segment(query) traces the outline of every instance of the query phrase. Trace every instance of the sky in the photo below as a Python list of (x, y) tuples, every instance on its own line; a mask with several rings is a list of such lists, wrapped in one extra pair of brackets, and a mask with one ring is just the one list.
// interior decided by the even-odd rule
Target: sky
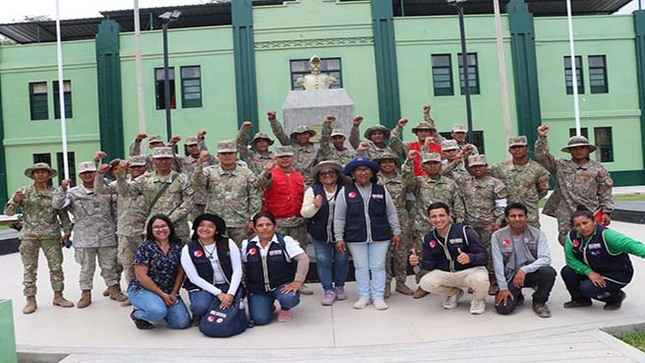
[[(100, 10), (115, 10), (132, 9), (134, 6), (134, 0), (59, 0), (61, 19), (72, 19), (94, 17), (100, 17)], [(24, 0), (14, 3), (10, 0), (3, 3), (11, 5), (2, 5), (0, 13), (0, 23), (8, 23), (22, 20), (24, 16), (31, 16), (46, 15), (54, 19), (56, 14), (56, 0)], [(189, 4), (198, 4), (206, 2), (206, 0), (139, 0), (139, 8), (152, 7), (158, 7)], [(638, 0), (634, 0), (618, 13), (629, 13), (638, 8)], [(645, 8), (645, 0), (643, 0), (643, 5)]]

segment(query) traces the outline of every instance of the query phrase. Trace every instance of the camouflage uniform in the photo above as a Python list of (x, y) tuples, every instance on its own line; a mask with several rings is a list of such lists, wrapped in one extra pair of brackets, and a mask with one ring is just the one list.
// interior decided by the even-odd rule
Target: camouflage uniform
[(68, 207), (74, 218), (74, 241), (75, 259), (81, 266), (79, 277), (80, 290), (92, 290), (97, 257), (106, 287), (110, 287), (118, 284), (120, 279), (120, 267), (117, 261), (116, 221), (116, 199), (108, 195), (98, 195), (91, 189), (79, 185), (66, 191), (59, 187), (53, 193), (52, 206), (57, 209)]
[(329, 137), (331, 133), (331, 124), (324, 123), (320, 139), (319, 144), (310, 143), (304, 146), (297, 143), (295, 139), (290, 137), (285, 133), (281, 124), (276, 118), (269, 121), (274, 134), (283, 146), (292, 146), (294, 154), (293, 168), (302, 174), (305, 181), (305, 185), (310, 185), (314, 182), (311, 177), (311, 171), (323, 153), (320, 145), (324, 145), (329, 146)]
[(613, 182), (608, 172), (599, 161), (589, 160), (585, 165), (580, 165), (570, 160), (566, 160), (554, 157), (549, 151), (547, 138), (539, 137), (535, 144), (535, 152), (539, 163), (546, 168), (556, 181), (555, 189), (544, 206), (543, 213), (556, 218), (558, 222), (558, 236), (560, 244), (564, 246), (566, 235), (571, 230), (570, 217), (571, 213), (576, 210), (578, 206), (582, 205), (592, 212), (602, 209), (602, 213), (611, 213), (614, 208), (612, 189)]
[(233, 170), (224, 170), (220, 165), (203, 167), (199, 167), (192, 175), (192, 182), (197, 187), (203, 187), (207, 190), (208, 196), (205, 211), (209, 213), (216, 213), (225, 220), (227, 227), (227, 234), (239, 245), (247, 237), (246, 228), (249, 221), (262, 208), (262, 195), (257, 186), (257, 176), (248, 168), (236, 165)]
[(242, 128), (239, 129), (236, 139), (236, 147), (238, 152), (240, 156), (247, 164), (249, 169), (255, 174), (259, 174), (263, 172), (263, 168), (266, 163), (273, 160), (274, 156), (273, 152), (269, 151), (266, 153), (260, 153), (254, 150), (250, 150), (247, 146), (248, 134), (246, 130)]
[(23, 282), (24, 287), (23, 294), (27, 297), (35, 296), (37, 291), (36, 280), (38, 268), (39, 249), (42, 249), (47, 260), (50, 273), (50, 282), (53, 290), (57, 292), (64, 290), (64, 275), (62, 267), (63, 259), (61, 240), (61, 227), (65, 235), (71, 234), (72, 227), (67, 210), (57, 210), (52, 207), (52, 189), (37, 191), (33, 185), (21, 188), (25, 199), (20, 203), (15, 203), (12, 196), (6, 204), (4, 213), (9, 216), (13, 215), (20, 209), (22, 210), (23, 226), (19, 234), (20, 244), (19, 250), (24, 269)]
[[(129, 149), (129, 157), (135, 157), (133, 156), (144, 155), (146, 162), (146, 167), (148, 171), (155, 171), (154, 165), (150, 156), (146, 154), (142, 153), (141, 148), (142, 141), (137, 142), (136, 140), (130, 144)], [(172, 167), (174, 171), (182, 171), (182, 161), (180, 157), (175, 154), (175, 155)], [(173, 142), (169, 142), (165, 145), (168, 147), (172, 147), (174, 151), (175, 143)]]
[[(198, 216), (204, 213), (207, 197), (205, 188), (195, 188), (194, 203), (192, 208), (189, 213), (188, 218), (190, 222)], [(178, 157), (181, 168), (181, 172), (185, 174), (189, 179), (193, 173), (197, 168), (197, 159), (191, 155)], [(194, 137), (190, 137), (186, 139), (185, 145), (192, 145), (196, 143), (198, 146), (200, 151), (208, 151), (208, 149), (203, 138)], [(211, 156), (206, 163), (208, 165), (212, 165), (216, 159)]]
[(516, 202), (524, 204), (528, 208), (527, 223), (536, 228), (540, 229), (539, 214), (539, 200), (546, 196), (549, 186), (548, 184), (549, 176), (546, 170), (536, 162), (530, 159), (526, 164), (515, 164), (510, 160), (491, 165), (488, 171), (491, 176), (500, 180), (506, 185), (509, 203)]
[[(194, 190), (186, 176), (175, 171), (171, 171), (167, 176), (160, 176), (155, 172), (148, 172), (129, 183), (123, 174), (117, 175), (117, 190), (119, 194), (129, 197), (134, 197), (143, 196), (141, 207), (146, 209), (146, 221), (155, 214), (164, 214), (169, 217), (175, 228), (177, 236), (184, 241), (188, 241), (189, 237), (189, 229), (187, 221), (187, 217), (193, 203)], [(151, 204), (164, 184), (171, 184), (158, 199), (153, 206)]]
[[(125, 272), (124, 277), (128, 285), (134, 276), (133, 261), (135, 252), (138, 246), (143, 243), (145, 232), (146, 213), (147, 211), (144, 207), (145, 203), (143, 195), (133, 197), (117, 194), (117, 182), (113, 181), (108, 184), (106, 180), (98, 173), (95, 179), (95, 192), (98, 194), (104, 194), (117, 195), (117, 225), (116, 234), (118, 239), (117, 256), (118, 261)], [(126, 181), (126, 183), (132, 183), (132, 181)]]

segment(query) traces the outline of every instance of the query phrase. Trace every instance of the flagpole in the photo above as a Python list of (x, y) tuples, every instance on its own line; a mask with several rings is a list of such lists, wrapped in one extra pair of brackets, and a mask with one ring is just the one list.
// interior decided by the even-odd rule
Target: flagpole
[(501, 94), (502, 100), (503, 122), (505, 133), (505, 139), (508, 140), (511, 135), (511, 124), (510, 111), (508, 87), (507, 76), (502, 34), (500, 7), (499, 0), (493, 0), (496, 28), (496, 32), (497, 54), (500, 77)]
[(56, 21), (57, 43), (57, 54), (58, 76), (59, 105), (62, 139), (63, 159), (64, 179), (70, 179), (68, 158), (67, 143), (66, 118), (64, 99), (64, 87), (62, 49), (61, 32), (60, 21), (59, 0), (56, 0)]
[(144, 93), (144, 86), (142, 66), (141, 37), (139, 7), (138, 0), (134, 0), (134, 23), (135, 55), (136, 78), (137, 86), (138, 121), (139, 123), (139, 133), (146, 133), (146, 125)]
[(578, 84), (577, 69), (574, 45), (572, 19), (571, 0), (566, 0), (567, 10), (568, 29), (569, 35), (570, 57), (570, 64), (572, 76), (572, 85), (574, 105), (575, 125), (576, 131), (576, 135), (579, 136), (581, 135), (580, 119), (580, 115), (578, 93)]

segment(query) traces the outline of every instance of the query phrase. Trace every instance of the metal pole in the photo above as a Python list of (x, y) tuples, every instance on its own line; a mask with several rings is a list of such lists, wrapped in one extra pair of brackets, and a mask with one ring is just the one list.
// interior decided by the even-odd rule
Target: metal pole
[(576, 62), (573, 34), (572, 16), (571, 5), (571, 0), (566, 0), (567, 10), (568, 29), (569, 35), (570, 57), (570, 62), (572, 73), (572, 85), (574, 105), (574, 110), (576, 133), (577, 136), (581, 136), (580, 121), (579, 101), (578, 92), (578, 82)]
[(170, 92), (168, 51), (168, 35), (167, 37), (168, 27), (170, 22), (166, 21), (163, 25), (162, 29), (163, 37), (163, 50), (164, 72), (164, 89), (165, 107), (167, 139), (169, 141), (172, 137), (171, 114)]
[(138, 115), (139, 133), (146, 133), (145, 103), (144, 96), (144, 84), (142, 70), (141, 36), (140, 23), (140, 17), (138, 0), (134, 0), (134, 25), (135, 57), (137, 92)]
[(502, 100), (503, 122), (505, 133), (505, 139), (508, 140), (511, 135), (511, 123), (509, 99), (505, 59), (503, 45), (501, 21), (501, 17), (499, 0), (493, 0), (496, 28), (496, 38), (497, 50), (498, 64), (500, 75), (501, 96)]
[(61, 126), (63, 157), (64, 179), (70, 179), (69, 170), (66, 124), (66, 118), (64, 100), (64, 84), (63, 69), (62, 50), (61, 29), (60, 25), (59, 2), (60, 1), (56, 0), (56, 19), (57, 41), (57, 54), (58, 76), (59, 105)]
[(459, 17), (459, 22), (461, 42), (462, 58), (462, 66), (464, 78), (464, 88), (466, 103), (467, 121), (468, 131), (467, 138), (469, 143), (473, 143), (473, 126), (472, 113), (470, 89), (469, 81), (468, 68), (468, 58), (466, 44), (466, 40), (464, 20), (464, 14), (462, 5), (458, 2), (456, 6)]

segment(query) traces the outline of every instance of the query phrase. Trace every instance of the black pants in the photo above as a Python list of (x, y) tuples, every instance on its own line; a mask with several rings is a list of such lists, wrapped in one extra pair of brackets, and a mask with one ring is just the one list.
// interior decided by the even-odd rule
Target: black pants
[(589, 302), (593, 299), (608, 303), (612, 303), (622, 299), (621, 289), (625, 287), (625, 285), (615, 283), (609, 280), (605, 279), (606, 285), (604, 288), (595, 286), (587, 276), (577, 274), (575, 271), (568, 266), (564, 266), (560, 273), (571, 296), (571, 301)]
[(535, 291), (532, 296), (533, 304), (545, 304), (547, 301), (554, 284), (557, 273), (551, 266), (544, 266), (532, 273), (526, 274), (523, 286), (519, 288), (514, 286), (512, 283), (512, 278), (508, 285), (508, 289), (512, 294), (514, 300), (508, 299), (507, 298), (506, 305), (502, 304), (494, 306), (499, 314), (506, 315), (512, 313), (520, 302), (524, 301), (521, 289), (525, 287), (535, 288)]

